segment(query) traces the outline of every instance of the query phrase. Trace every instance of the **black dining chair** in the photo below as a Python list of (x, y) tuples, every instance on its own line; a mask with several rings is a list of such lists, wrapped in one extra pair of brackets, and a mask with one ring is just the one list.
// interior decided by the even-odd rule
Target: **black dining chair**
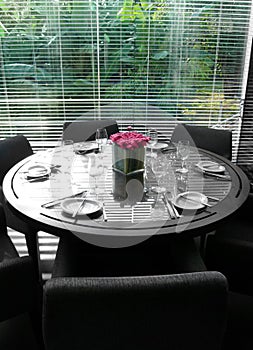
[(81, 120), (70, 122), (65, 122), (63, 126), (63, 134), (62, 136), (63, 140), (72, 140), (75, 142), (90, 141), (95, 140), (95, 136), (97, 128), (105, 128), (107, 131), (108, 137), (113, 134), (119, 132), (118, 126), (116, 120), (108, 119), (103, 120)]
[(236, 292), (248, 294), (253, 296), (253, 225), (252, 209), (253, 207), (253, 194), (250, 194), (247, 200), (231, 219), (217, 229), (214, 235), (209, 235), (206, 240), (205, 261), (208, 269), (214, 269), (223, 273), (227, 278), (229, 283), (230, 289)]
[(224, 130), (209, 128), (207, 127), (184, 124), (177, 124), (172, 134), (171, 141), (176, 143), (180, 140), (189, 140), (190, 145), (207, 150), (222, 156), (230, 160), (232, 159), (232, 132), (228, 130)]
[(46, 282), (44, 289), (43, 316), (43, 333), (46, 350), (84, 349), (123, 350), (152, 350), (176, 350), (180, 349), (211, 350), (220, 349), (226, 325), (227, 299), (227, 285), (225, 277), (221, 274), (216, 272), (202, 272), (196, 273), (158, 276), (111, 278), (54, 278)]
[[(253, 221), (251, 218), (251, 213), (253, 205), (253, 195), (250, 195), (248, 199), (233, 218), (216, 229), (215, 233), (208, 235), (206, 240), (205, 249), (205, 262), (208, 269), (220, 271), (227, 277), (229, 283), (230, 289), (234, 291), (253, 295), (253, 275), (252, 271), (253, 259)], [(175, 142), (181, 139), (189, 139), (191, 143), (199, 147), (217, 153), (231, 160), (232, 152), (232, 136), (231, 132), (223, 130), (218, 130), (184, 124), (180, 124), (176, 127), (171, 140)]]
[[(190, 145), (206, 150), (207, 150), (222, 156), (230, 160), (232, 159), (232, 132), (228, 130), (224, 130), (216, 129), (200, 126), (190, 125), (181, 123), (183, 124), (177, 124), (172, 134), (171, 141), (176, 143), (180, 140), (189, 140)], [(206, 242), (206, 235), (202, 235), (200, 243), (200, 248), (203, 255), (204, 251)]]
[(42, 289), (38, 282), (31, 257), (25, 256), (20, 258), (7, 232), (6, 220), (3, 207), (0, 203), (0, 295), (0, 348), (9, 350), (20, 349), (43, 349), (41, 321), (41, 307)]
[(26, 221), (22, 220), (19, 216), (15, 215), (14, 210), (10, 208), (9, 204), (7, 203), (2, 190), (2, 183), (5, 175), (8, 171), (11, 168), (17, 163), (27, 157), (32, 155), (33, 151), (29, 142), (24, 135), (18, 135), (0, 141), (0, 202), (3, 205), (6, 217), (7, 225), (9, 227), (12, 229), (25, 234), (26, 241), (29, 253), (34, 259), (34, 263), (37, 267), (37, 271), (39, 271), (38, 260), (37, 231), (35, 227), (31, 227)]

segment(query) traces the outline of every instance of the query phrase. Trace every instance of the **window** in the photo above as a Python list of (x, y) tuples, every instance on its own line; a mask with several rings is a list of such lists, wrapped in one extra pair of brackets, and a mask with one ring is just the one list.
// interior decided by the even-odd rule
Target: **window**
[(240, 143), (237, 158), (237, 162), (240, 167), (244, 170), (253, 185), (253, 140), (252, 136), (253, 126), (252, 120), (253, 98), (252, 100), (253, 92), (253, 56), (251, 52), (250, 65), (248, 79), (244, 109), (242, 125), (240, 135)]
[[(240, 120), (248, 63), (247, 49), (250, 42), (251, 1), (215, 0), (99, 0), (95, 1), (89, 0), (6, 0), (0, 2), (0, 48), (1, 64), (0, 91), (0, 108), (1, 122), (0, 137), (6, 137), (22, 132), (29, 138), (34, 147), (53, 145), (60, 136), (63, 122), (67, 120), (74, 120), (82, 115), (86, 118), (116, 118), (122, 127), (130, 124), (144, 129), (154, 125), (159, 126), (161, 132), (169, 136), (177, 121), (213, 126), (219, 126)], [(88, 112), (95, 108), (97, 113)], [(238, 130), (238, 123), (234, 128)]]

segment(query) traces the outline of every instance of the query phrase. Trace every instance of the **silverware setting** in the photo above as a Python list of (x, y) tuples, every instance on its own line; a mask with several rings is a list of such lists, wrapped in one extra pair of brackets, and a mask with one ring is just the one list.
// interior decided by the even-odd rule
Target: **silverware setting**
[(210, 200), (219, 202), (217, 201), (220, 201), (220, 199), (212, 196), (207, 196), (206, 194), (206, 197)]
[(77, 209), (73, 212), (72, 217), (72, 218), (76, 218), (76, 217), (79, 213), (81, 209), (82, 209), (84, 204), (86, 200), (87, 195), (87, 191), (83, 198), (80, 204)]
[(103, 219), (106, 223), (107, 219), (107, 216), (105, 208), (105, 204), (103, 202), (102, 205), (103, 215)]
[(175, 219), (176, 217), (172, 208), (167, 198), (166, 197), (165, 192), (163, 195), (163, 200), (166, 208), (171, 219)]
[(230, 176), (226, 175), (218, 174), (206, 171), (203, 171), (204, 176), (208, 176), (213, 177), (219, 179), (221, 179), (231, 181), (231, 180)]
[(205, 202), (201, 200), (197, 200), (192, 198), (190, 198), (185, 195), (181, 195), (181, 197), (193, 203), (197, 204), (201, 204), (208, 207), (212, 207), (212, 205), (208, 203), (205, 203)]
[(45, 175), (44, 175), (34, 178), (27, 178), (27, 177), (24, 179), (30, 183), (33, 182), (39, 182), (40, 180), (49, 179), (49, 175), (47, 174)]
[(55, 200), (42, 204), (41, 207), (48, 209), (53, 207), (58, 204), (59, 204), (65, 199), (77, 197), (81, 195), (83, 195), (88, 192), (85, 190), (86, 191), (79, 192), (75, 194), (59, 198)]
[(174, 205), (174, 204), (169, 197), (169, 193), (171, 196), (171, 193), (167, 191), (165, 194), (166, 199), (173, 211), (173, 213), (175, 217), (176, 218), (180, 218), (182, 215), (179, 214), (175, 206)]

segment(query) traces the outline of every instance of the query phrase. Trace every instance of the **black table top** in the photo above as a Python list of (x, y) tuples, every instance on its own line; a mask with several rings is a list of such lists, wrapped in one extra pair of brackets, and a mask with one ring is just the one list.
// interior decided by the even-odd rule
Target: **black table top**
[[(152, 214), (154, 202), (154, 196), (144, 196), (143, 200), (133, 205), (128, 203), (115, 200), (112, 194), (112, 180), (111, 157), (110, 148), (103, 160), (106, 164), (104, 177), (98, 181), (99, 192), (98, 200), (104, 203), (106, 218), (100, 211), (99, 215), (74, 218), (63, 213), (60, 205), (48, 209), (41, 207), (44, 203), (79, 192), (89, 187), (89, 175), (87, 171), (88, 155), (72, 155), (70, 162), (55, 149), (31, 156), (18, 163), (6, 174), (3, 184), (3, 190), (10, 207), (31, 224), (40, 229), (58, 236), (69, 234), (74, 234), (85, 241), (102, 246), (116, 247), (135, 244), (144, 240), (153, 235), (189, 236), (198, 236), (211, 231), (231, 216), (245, 201), (249, 192), (249, 182), (243, 171), (225, 158), (204, 150), (192, 150), (189, 161), (191, 165), (186, 180), (176, 174), (174, 178), (177, 192), (183, 191), (182, 186), (186, 186), (187, 191), (198, 191), (208, 196), (217, 197), (219, 201), (210, 202), (211, 206), (203, 209), (189, 212), (182, 211), (182, 217), (175, 219), (170, 219), (166, 210), (163, 218), (156, 219)], [(226, 179), (204, 176), (202, 172), (196, 171), (195, 164), (200, 160), (211, 160), (225, 167)], [(57, 165), (57, 167), (52, 167), (50, 176), (40, 181), (27, 181), (26, 176), (26, 171), (32, 164), (46, 164)], [(173, 174), (177, 165), (168, 158)]]

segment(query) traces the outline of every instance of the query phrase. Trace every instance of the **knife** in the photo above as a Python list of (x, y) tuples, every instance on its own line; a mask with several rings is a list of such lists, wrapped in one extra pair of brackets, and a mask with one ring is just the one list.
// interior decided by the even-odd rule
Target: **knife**
[(39, 182), (40, 180), (49, 179), (49, 175), (47, 174), (45, 175), (38, 176), (34, 178), (26, 178), (26, 182), (25, 183), (28, 181), (29, 183), (34, 182)]
[(196, 200), (188, 197), (186, 195), (182, 195), (182, 193), (180, 196), (185, 199), (192, 202), (197, 204), (201, 204), (208, 207), (212, 207), (213, 206), (208, 203), (206, 203), (200, 200)]
[(209, 176), (217, 178), (226, 180), (231, 181), (231, 178), (227, 175), (218, 174), (206, 171), (203, 171), (203, 173), (205, 176)]
[(171, 207), (173, 211), (176, 218), (180, 218), (181, 216), (178, 212), (173, 203), (169, 198), (167, 193), (165, 193), (165, 196)]
[(103, 202), (102, 206), (103, 214), (103, 218), (106, 223), (107, 220), (107, 216), (105, 208), (105, 204)]

